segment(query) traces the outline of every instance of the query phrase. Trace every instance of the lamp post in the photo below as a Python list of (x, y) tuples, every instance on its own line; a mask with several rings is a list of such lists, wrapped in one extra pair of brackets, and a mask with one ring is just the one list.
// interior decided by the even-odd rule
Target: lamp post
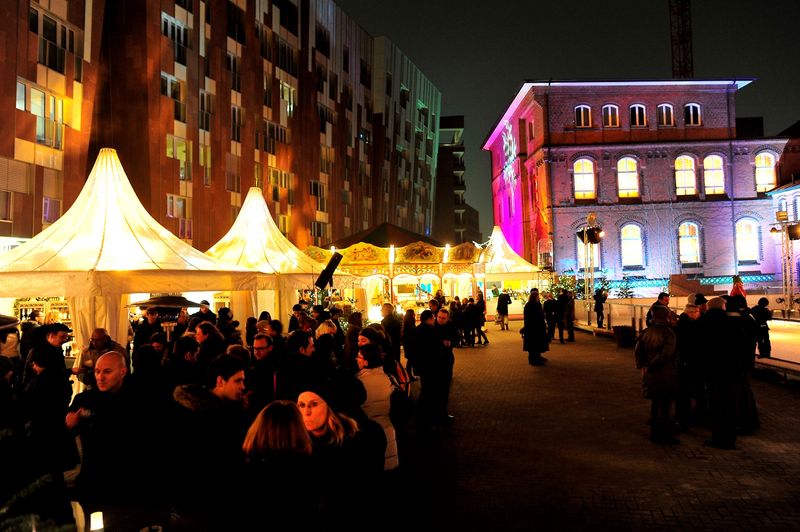
[(604, 234), (603, 230), (597, 223), (595, 213), (590, 213), (587, 217), (587, 225), (576, 233), (577, 237), (581, 239), (584, 245), (584, 296), (585, 306), (588, 312), (593, 308), (592, 303), (594, 284), (594, 271), (595, 267), (594, 260), (594, 245), (599, 244)]
[(790, 317), (794, 307), (795, 299), (794, 258), (793, 241), (800, 238), (800, 224), (788, 221), (788, 216), (786, 211), (776, 211), (776, 222), (769, 231), (775, 237), (781, 239), (782, 284), (783, 302), (787, 317)]

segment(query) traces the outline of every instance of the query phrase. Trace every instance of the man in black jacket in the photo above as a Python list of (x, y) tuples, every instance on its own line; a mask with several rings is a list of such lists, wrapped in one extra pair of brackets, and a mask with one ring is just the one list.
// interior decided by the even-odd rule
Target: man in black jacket
[(400, 362), (400, 355), (401, 337), (402, 323), (395, 313), (395, 307), (389, 303), (383, 303), (381, 310), (383, 318), (381, 323), (390, 342), (390, 353), (388, 353), (395, 361)]
[(453, 347), (456, 341), (456, 330), (449, 321), (449, 312), (445, 309), (440, 309), (435, 318), (435, 325), (429, 326), (434, 320), (433, 315), (427, 316), (424, 311), (420, 319), (429, 318), (421, 323), (421, 328), (425, 322), (424, 329), (417, 331), (418, 353), (423, 362), (422, 369), (419, 373), (421, 380), (420, 411), (422, 425), (429, 427), (448, 425), (454, 421), (454, 417), (447, 410), (454, 363)]

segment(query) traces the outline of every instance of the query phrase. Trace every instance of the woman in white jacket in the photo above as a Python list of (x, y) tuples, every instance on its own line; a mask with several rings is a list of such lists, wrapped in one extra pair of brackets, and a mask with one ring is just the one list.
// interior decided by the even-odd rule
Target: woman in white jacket
[(375, 344), (368, 344), (360, 347), (356, 360), (359, 370), (356, 376), (362, 383), (366, 391), (366, 400), (361, 407), (369, 418), (380, 424), (385, 433), (387, 442), (384, 466), (385, 471), (395, 469), (399, 464), (395, 429), (391, 422), (389, 415), (390, 409), (390, 398), (393, 391), (392, 382), (383, 370), (383, 361), (384, 355), (380, 347)]

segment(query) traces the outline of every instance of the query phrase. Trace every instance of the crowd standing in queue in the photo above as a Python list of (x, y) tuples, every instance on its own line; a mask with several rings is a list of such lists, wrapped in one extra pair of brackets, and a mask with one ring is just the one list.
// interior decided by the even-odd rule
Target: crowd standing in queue
[[(19, 329), (16, 323), (0, 328), (3, 352), (0, 358), (0, 452), (19, 459), (7, 461), (0, 499), (10, 501), (2, 518), (28, 523), (34, 514), (41, 528), (75, 523), (70, 501), (77, 501), (86, 516), (102, 511), (105, 530), (138, 530), (151, 524), (185, 530), (258, 528), (258, 522), (299, 530), (371, 529), (402, 495), (396, 478), (402, 465), (402, 442), (414, 419), (420, 432), (444, 431), (455, 420), (447, 408), (456, 347), (487, 343), (483, 298), (466, 298), (455, 322), (440, 297), (432, 300), (417, 324), (414, 310), (400, 317), (390, 303), (382, 307), (382, 322), (365, 324), (360, 313), (352, 312), (343, 328), (339, 309), (295, 304), (287, 329), (265, 312), (247, 320), (243, 332), (228, 307), (214, 310), (205, 299), (195, 315), (180, 310), (170, 341), (162, 328), (159, 313), (151, 307), (132, 328), (128, 348), (113, 341), (105, 329), (95, 329), (72, 369), (66, 367), (62, 346), (72, 331), (62, 323), (43, 324), (37, 312)], [(366, 501), (354, 521), (352, 497), (363, 492)], [(74, 484), (68, 487), (63, 473), (81, 466)], [(419, 380), (419, 397), (415, 406), (410, 387)], [(72, 376), (83, 390), (73, 397)]]

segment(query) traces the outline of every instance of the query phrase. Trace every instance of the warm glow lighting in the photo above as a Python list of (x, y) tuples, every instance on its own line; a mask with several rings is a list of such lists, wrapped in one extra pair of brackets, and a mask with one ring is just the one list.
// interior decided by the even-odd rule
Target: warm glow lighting
[(395, 247), (394, 245), (390, 245), (389, 254), (389, 263), (392, 264), (395, 262)]
[(331, 246), (330, 250), (332, 255), (336, 253), (336, 249), (335, 246)]
[(444, 252), (443, 263), (447, 263), (449, 258), (450, 246), (449, 244), (446, 244), (444, 250)]
[(90, 516), (90, 531), (99, 531), (104, 529), (103, 522), (103, 512), (93, 512)]

